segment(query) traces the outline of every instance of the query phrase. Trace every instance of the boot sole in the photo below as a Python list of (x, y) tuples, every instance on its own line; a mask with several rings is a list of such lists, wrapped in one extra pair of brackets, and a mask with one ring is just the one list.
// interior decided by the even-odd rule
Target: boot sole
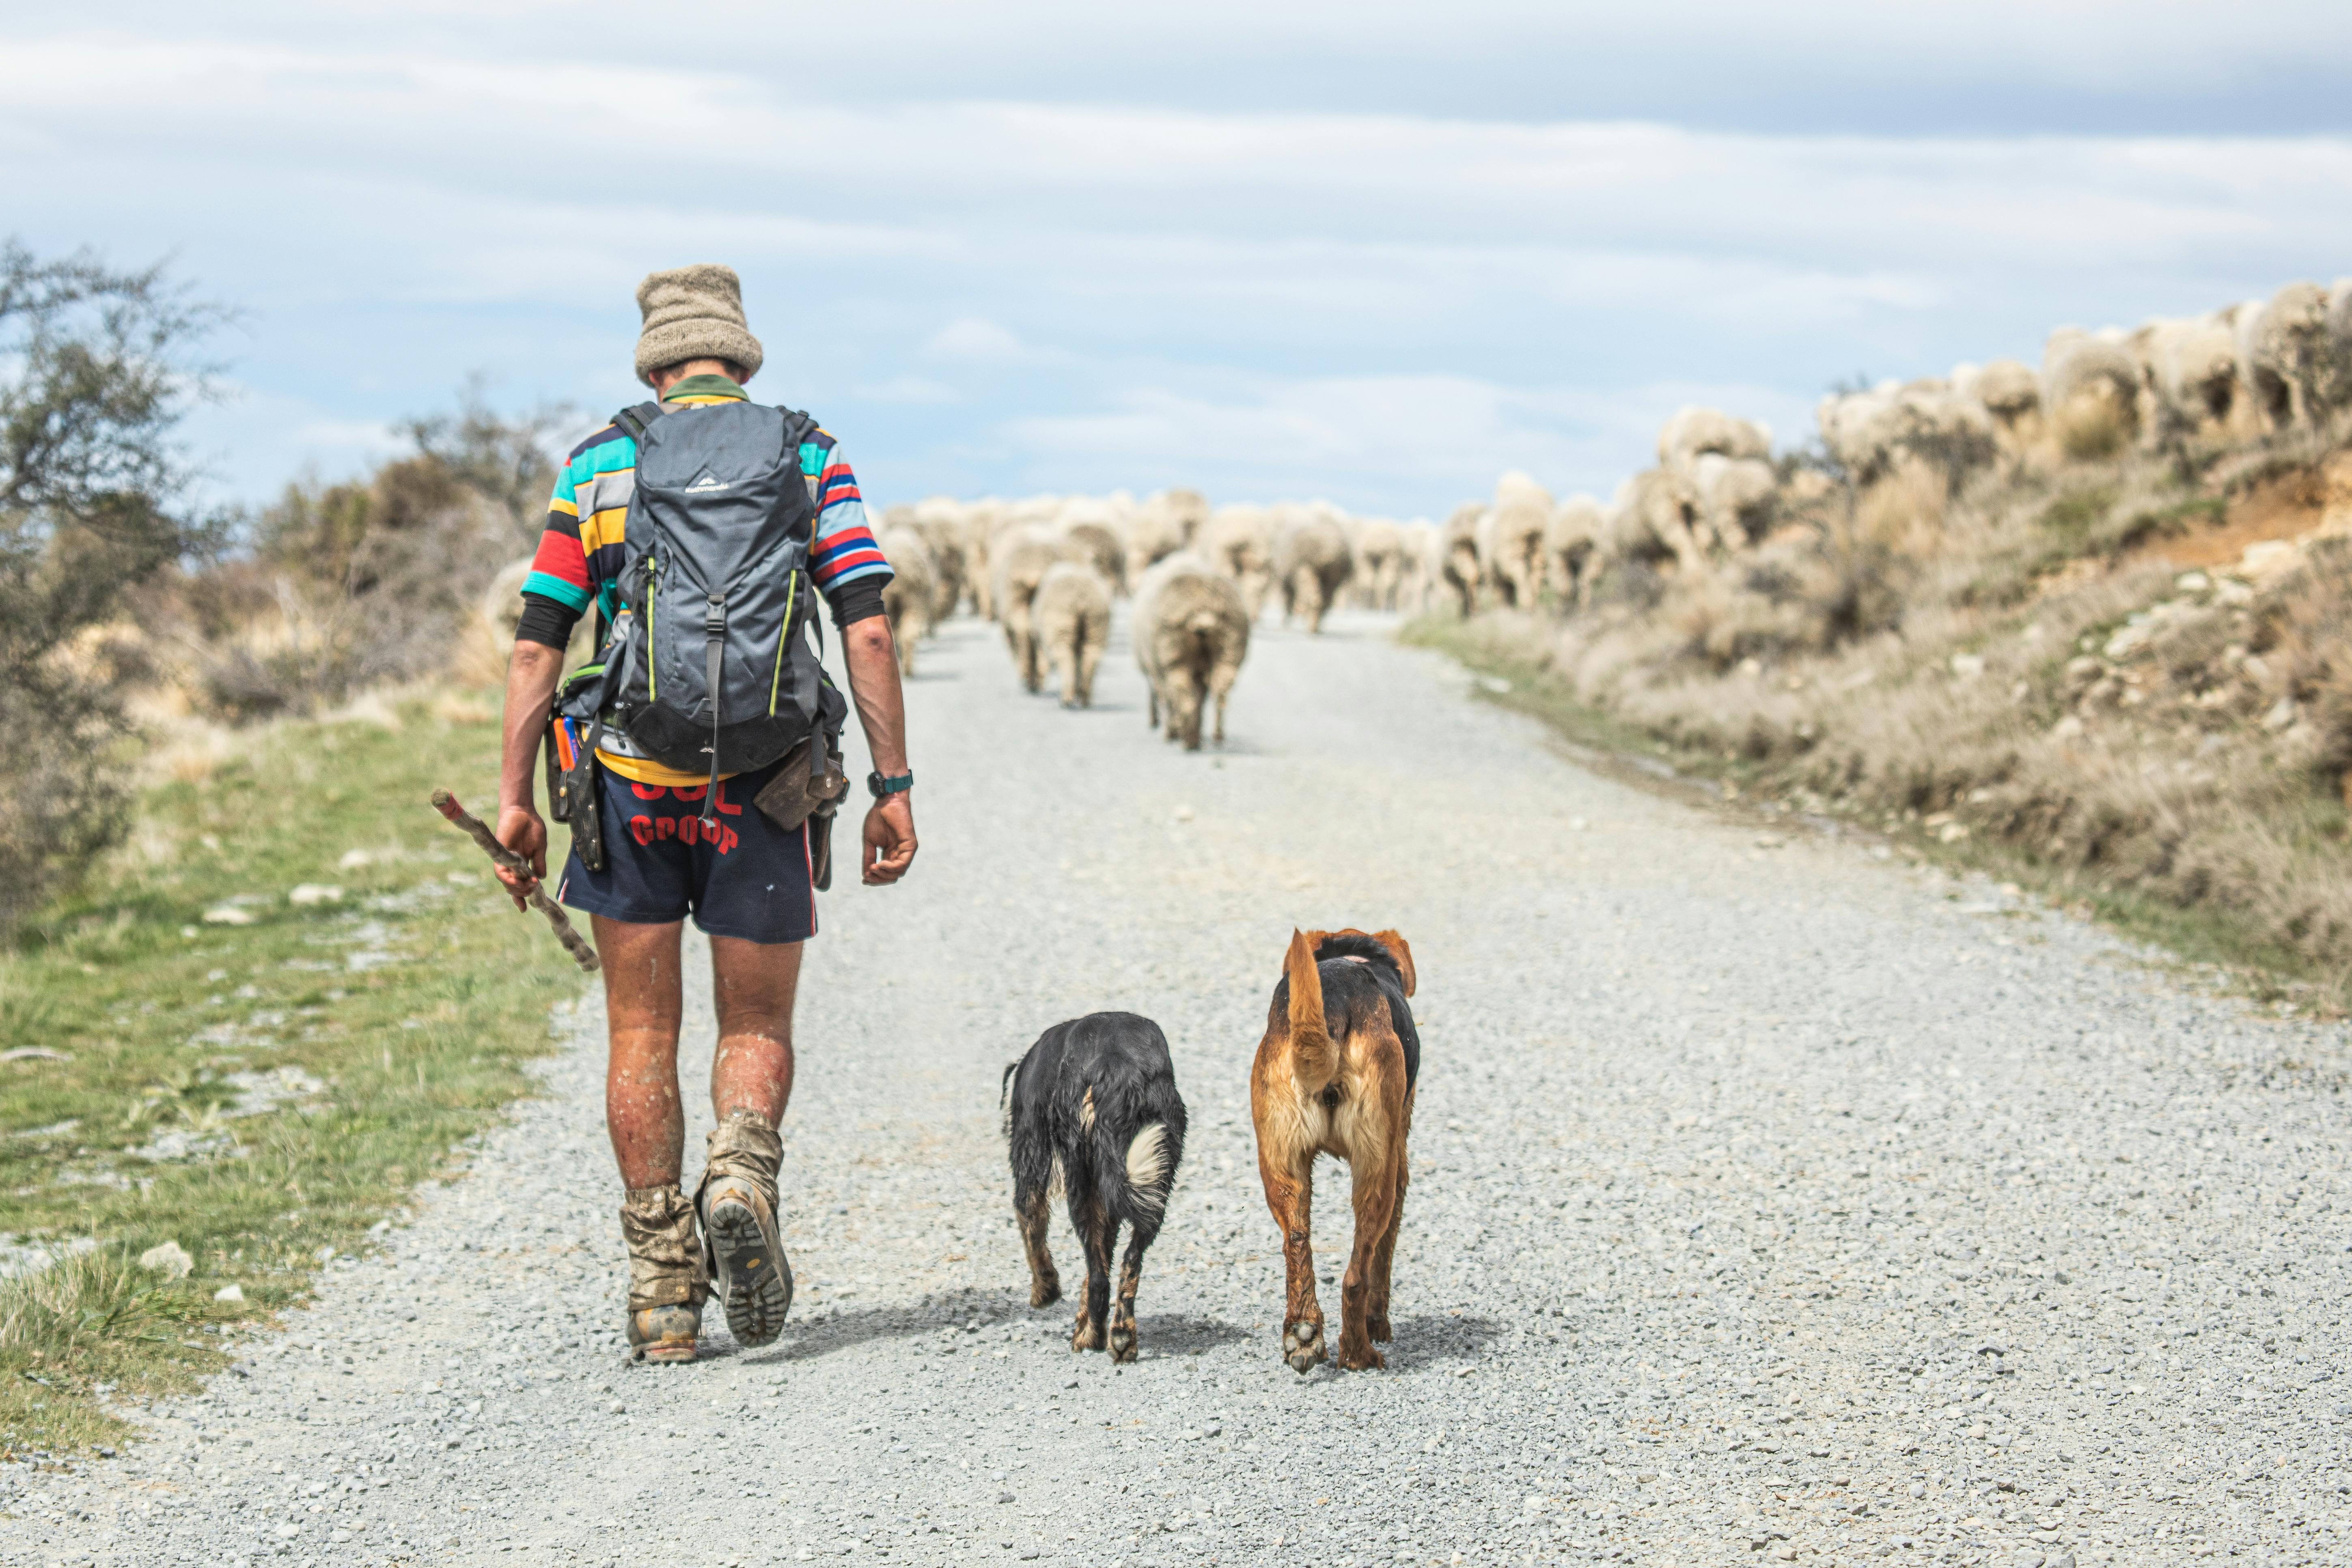
[(772, 1248), (752, 1211), (740, 1204), (723, 1202), (714, 1205), (705, 1223), (705, 1237), (710, 1248), (730, 1331), (740, 1344), (755, 1348), (769, 1343), (781, 1333), (792, 1302), (794, 1286), (789, 1264), (780, 1247)]

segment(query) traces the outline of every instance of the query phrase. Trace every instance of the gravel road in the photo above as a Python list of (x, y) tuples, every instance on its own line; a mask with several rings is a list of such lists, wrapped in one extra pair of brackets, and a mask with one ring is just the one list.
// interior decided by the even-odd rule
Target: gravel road
[[(777, 1346), (740, 1352), (713, 1308), (714, 1357), (686, 1369), (625, 1364), (615, 1178), (600, 1128), (601, 1016), (593, 997), (557, 1019), (569, 1042), (529, 1102), (370, 1256), (333, 1266), (313, 1308), (251, 1343), (205, 1395), (157, 1408), (152, 1442), (71, 1478), (7, 1470), (0, 1551), (8, 1563), (738, 1563), (869, 1557), (917, 1563), (1987, 1563), (2352, 1562), (2347, 1492), (2346, 1034), (2212, 999), (2077, 921), (1798, 829), (1787, 840), (1577, 768), (1530, 722), (1469, 700), (1461, 671), (1347, 616), (1321, 640), (1265, 628), (1234, 698), (1228, 751), (1186, 757), (1150, 735), (1123, 638), (1089, 714), (1020, 695), (992, 627), (952, 623), (910, 690), (923, 853), (904, 887), (834, 893), (806, 968), (783, 1187), (800, 1299)], [(1254, 1172), (1245, 1070), (1291, 925), (1398, 926), (1418, 958), (1424, 1055), (1387, 1373), (1297, 1376), (1279, 1362), (1280, 1252)], [(1124, 1370), (1066, 1350), (1066, 1306), (1031, 1312), (995, 1121), (999, 1070), (1048, 1022), (1103, 1006), (1146, 1012), (1172, 1039), (1194, 1137), (1139, 1299), (1143, 1359)], [(1345, 1259), (1344, 1179), (1325, 1166), (1318, 1258)]]

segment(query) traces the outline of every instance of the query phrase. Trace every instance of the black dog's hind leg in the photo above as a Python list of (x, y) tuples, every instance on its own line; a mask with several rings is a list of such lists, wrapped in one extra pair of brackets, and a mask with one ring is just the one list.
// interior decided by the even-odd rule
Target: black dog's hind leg
[(1054, 1156), (1041, 1140), (1015, 1130), (1010, 1141), (1015, 1215), (1033, 1281), (1031, 1307), (1045, 1307), (1061, 1299), (1061, 1285), (1046, 1242), (1050, 1215), (1049, 1198)]
[(1115, 1241), (1116, 1225), (1088, 1175), (1081, 1173), (1076, 1161), (1065, 1165), (1070, 1217), (1086, 1256), (1087, 1279), (1084, 1298), (1074, 1328), (1070, 1347), (1076, 1352), (1105, 1350), (1109, 1306), (1109, 1259)]
[(1142, 1259), (1160, 1229), (1160, 1215), (1157, 1211), (1130, 1220), (1129, 1237), (1121, 1264), (1117, 1297), (1110, 1323), (1109, 1346), (1114, 1363), (1126, 1363), (1137, 1360), (1139, 1337), (1134, 1310)]

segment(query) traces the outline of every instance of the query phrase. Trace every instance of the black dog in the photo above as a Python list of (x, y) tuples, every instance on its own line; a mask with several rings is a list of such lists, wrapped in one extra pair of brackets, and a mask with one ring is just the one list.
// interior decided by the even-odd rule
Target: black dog
[[(1040, 1308), (1060, 1299), (1060, 1282), (1046, 1245), (1050, 1190), (1057, 1176), (1065, 1187), (1070, 1218), (1086, 1253), (1087, 1280), (1070, 1344), (1076, 1351), (1110, 1349), (1115, 1362), (1132, 1362), (1138, 1354), (1134, 1304), (1143, 1254), (1157, 1236), (1181, 1159), (1187, 1121), (1164, 1035), (1156, 1023), (1130, 1013), (1097, 1013), (1048, 1028), (1021, 1061), (1005, 1068), (1004, 1107), (1015, 1210), (1033, 1278), (1032, 1306)], [(1109, 1264), (1120, 1226), (1130, 1227), (1115, 1308), (1109, 1300)]]

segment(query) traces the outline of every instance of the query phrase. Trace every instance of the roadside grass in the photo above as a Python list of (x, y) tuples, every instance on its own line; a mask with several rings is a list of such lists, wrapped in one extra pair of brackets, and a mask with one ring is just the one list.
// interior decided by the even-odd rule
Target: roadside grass
[[(131, 841), (78, 893), (38, 914), (0, 959), (0, 1260), (18, 1273), (0, 1283), (0, 1445), (59, 1458), (121, 1440), (128, 1430), (114, 1412), (141, 1398), (186, 1388), (224, 1363), (226, 1337), (303, 1300), (326, 1259), (362, 1247), (418, 1183), (457, 1168), (464, 1142), (531, 1086), (523, 1064), (551, 1048), (550, 1007), (582, 992), (582, 978), (535, 917), (518, 916), (498, 891), (486, 859), (431, 811), (428, 791), (444, 784), (477, 810), (493, 804), (499, 744), (495, 699), (445, 692), (372, 705), (374, 721), (283, 723), (241, 735), (242, 754), (198, 782), (167, 783), (145, 795)], [(184, 1248), (194, 1267), (179, 1279), (135, 1261), (164, 1241)]]
[[(1885, 839), (1904, 855), (1953, 870), (1983, 872), (2176, 956), (2182, 969), (2203, 984), (2257, 1002), (2341, 1017), (2352, 997), (2344, 975), (2269, 936), (2262, 925), (2221, 905), (2177, 905), (2136, 889), (2102, 887), (2070, 866), (2052, 866), (2010, 840), (1973, 837), (1946, 844), (1916, 819), (1887, 824), (1879, 812), (1845, 812), (1808, 804), (1807, 812), (1851, 817), (1861, 830)], [(1779, 795), (1796, 793), (1804, 779), (1801, 769), (1680, 742), (1577, 699), (1518, 639), (1473, 621), (1434, 615), (1411, 620), (1398, 633), (1403, 642), (1445, 653), (1474, 673), (1505, 683), (1504, 690), (1481, 684), (1476, 698), (1539, 719), (1576, 746), (1590, 750), (1629, 774), (1654, 773), (1652, 760), (1666, 763), (1683, 779), (1712, 783), (1719, 798), (1727, 786), (1748, 805), (1769, 802), (1792, 810)]]

